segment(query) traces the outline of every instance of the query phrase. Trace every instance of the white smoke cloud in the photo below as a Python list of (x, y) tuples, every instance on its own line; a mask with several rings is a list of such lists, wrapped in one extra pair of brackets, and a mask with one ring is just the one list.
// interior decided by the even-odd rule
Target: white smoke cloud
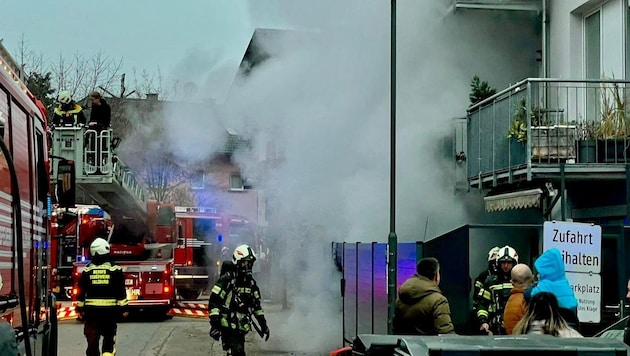
[[(256, 183), (276, 203), (280, 223), (288, 227), (283, 233), (289, 254), (281, 256), (289, 276), (288, 283), (293, 293), (293, 313), (280, 328), (281, 335), (269, 348), (289, 347), (296, 351), (328, 351), (337, 346), (340, 334), (340, 302), (330, 254), (322, 253), (333, 241), (385, 241), (389, 231), (389, 151), (390, 147), (389, 86), (389, 0), (257, 1), (250, 2), (255, 23), (298, 31), (279, 35), (261, 44), (273, 55), (245, 78), (238, 78), (217, 115), (195, 115), (187, 129), (181, 127), (181, 115), (172, 125), (182, 139), (177, 142), (182, 154), (203, 156), (203, 137), (215, 137), (206, 128), (233, 127), (242, 132), (256, 132), (255, 141), (260, 149), (270, 137), (279, 142), (286, 158), (282, 166), (270, 173), (253, 160), (238, 156), (247, 176), (264, 178)], [(534, 59), (538, 43), (523, 41), (533, 33), (511, 31), (531, 21), (534, 32), (532, 17), (484, 12), (453, 13), (450, 0), (398, 1), (397, 194), (397, 231), (401, 242), (423, 239), (425, 227), (430, 238), (471, 221), (463, 202), (453, 194), (452, 151), (444, 152), (444, 138), (451, 134), (451, 118), (465, 116), (470, 80), (476, 73), (499, 89), (510, 83), (535, 73)], [(319, 233), (303, 233), (299, 226), (318, 227)], [(497, 56), (508, 49), (514, 56)], [(215, 127), (209, 120), (220, 121)]]

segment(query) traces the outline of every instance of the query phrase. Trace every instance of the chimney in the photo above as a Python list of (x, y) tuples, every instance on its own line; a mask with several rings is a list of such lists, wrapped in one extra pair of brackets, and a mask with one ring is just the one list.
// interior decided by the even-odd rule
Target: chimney
[(154, 101), (158, 101), (158, 93), (150, 93), (146, 94), (146, 100)]

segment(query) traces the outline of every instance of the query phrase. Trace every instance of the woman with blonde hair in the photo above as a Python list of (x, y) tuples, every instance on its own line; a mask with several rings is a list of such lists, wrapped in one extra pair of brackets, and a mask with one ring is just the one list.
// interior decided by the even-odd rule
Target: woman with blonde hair
[(580, 333), (568, 325), (566, 321), (560, 314), (557, 298), (552, 293), (546, 292), (540, 292), (533, 296), (528, 306), (527, 312), (514, 328), (513, 334), (547, 334), (563, 338), (576, 338), (583, 337)]

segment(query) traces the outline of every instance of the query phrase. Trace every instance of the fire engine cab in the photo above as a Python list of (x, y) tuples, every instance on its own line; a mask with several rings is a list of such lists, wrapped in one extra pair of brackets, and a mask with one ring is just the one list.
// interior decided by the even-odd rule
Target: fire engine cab
[(175, 211), (179, 233), (179, 237), (174, 254), (175, 268), (175, 281), (178, 293), (183, 299), (190, 300), (196, 299), (218, 278), (221, 262), (231, 258), (234, 248), (241, 244), (247, 244), (254, 248), (259, 245), (256, 224), (241, 216), (218, 213), (215, 208), (203, 207), (190, 207), (176, 206)]
[(55, 208), (51, 215), (51, 251), (52, 289), (59, 299), (70, 299), (73, 284), (72, 275), (73, 263), (85, 261), (88, 256), (87, 242), (92, 241), (97, 237), (91, 223), (100, 220), (107, 226), (111, 228), (112, 223), (110, 215), (97, 205), (76, 205), (76, 208)]

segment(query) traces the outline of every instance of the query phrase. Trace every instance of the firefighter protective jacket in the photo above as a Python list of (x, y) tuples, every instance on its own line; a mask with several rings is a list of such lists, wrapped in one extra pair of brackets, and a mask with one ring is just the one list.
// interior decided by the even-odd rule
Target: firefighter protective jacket
[(264, 319), (264, 312), (261, 306), (260, 291), (254, 279), (250, 277), (245, 279), (236, 279), (229, 273), (221, 276), (212, 288), (209, 300), (209, 314), (211, 320), (216, 317), (220, 317), (221, 328), (228, 329), (245, 333), (249, 332), (252, 328), (247, 318), (253, 316), (259, 321)]
[(501, 273), (492, 273), (485, 271), (476, 278), (474, 287), (473, 304), (473, 309), (476, 315), (479, 324), (488, 323), (493, 332), (499, 331), (503, 326), (503, 315), (504, 309), (511, 292), (512, 287), (509, 274)]
[(79, 124), (86, 124), (86, 118), (83, 109), (80, 105), (76, 104), (72, 104), (69, 108), (64, 108), (63, 106), (59, 106), (54, 109), (53, 118), (53, 125), (58, 126), (62, 126), (67, 125), (76, 126)]
[(98, 265), (90, 264), (83, 270), (79, 282), (78, 302), (77, 306), (79, 310), (88, 314), (92, 312), (110, 312), (114, 315), (121, 312), (121, 307), (127, 306), (126, 292), (123, 273), (120, 266), (107, 262)]

